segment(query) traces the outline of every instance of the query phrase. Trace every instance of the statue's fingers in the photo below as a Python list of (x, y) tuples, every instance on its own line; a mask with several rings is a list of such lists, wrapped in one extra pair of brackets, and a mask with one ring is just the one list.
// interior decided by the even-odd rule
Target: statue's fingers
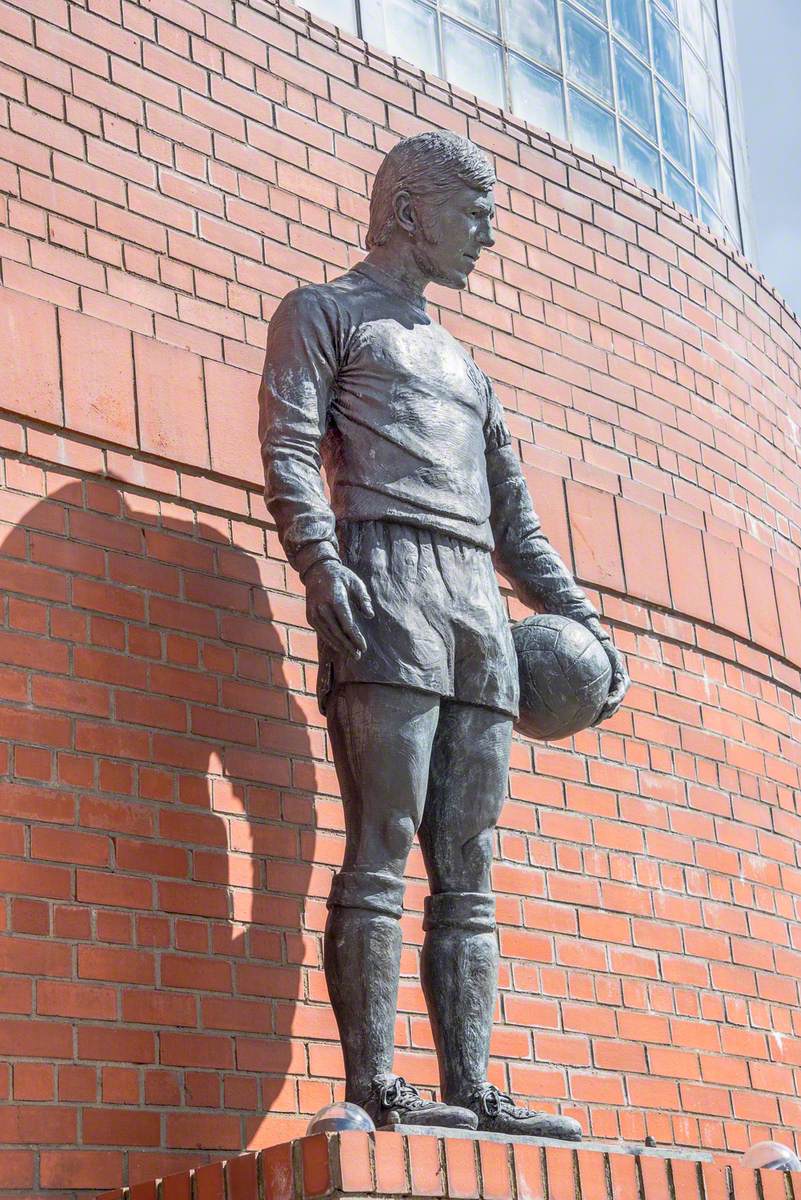
[(611, 716), (614, 709), (610, 707), (609, 700), (607, 699), (590, 727), (593, 728), (599, 725)]
[(341, 629), (335, 615), (334, 607), (330, 604), (322, 604), (317, 609), (317, 627), (323, 637), (331, 647), (347, 655), (352, 653), (351, 645)]
[(311, 624), (320, 637), (333, 648), (338, 648), (336, 633), (330, 622), (330, 617), (326, 614), (321, 605), (316, 605), (311, 612)]
[(620, 706), (630, 685), (630, 681), (625, 670), (619, 661), (613, 666), (613, 673), (607, 698), (596, 719), (592, 722), (591, 727), (595, 727), (615, 714)]
[(630, 683), (630, 681), (626, 667), (625, 662), (619, 653), (613, 648), (607, 653), (612, 669), (612, 675), (610, 683), (610, 694), (617, 692), (621, 687), (624, 695)]
[(612, 704), (607, 700), (596, 719), (592, 723), (592, 727), (596, 727), (611, 717), (617, 710), (618, 704)]
[(351, 594), (355, 599), (363, 613), (369, 618), (374, 617), (374, 611), (371, 599), (368, 591), (362, 580), (353, 573), (349, 582), (349, 589)]
[(607, 720), (617, 712), (621, 705), (626, 693), (628, 686), (627, 680), (624, 676), (612, 688), (597, 720), (594, 724)]
[(341, 634), (345, 638), (349, 653), (360, 656), (366, 648), (366, 642), (354, 619), (348, 600), (344, 597), (331, 604), (333, 614)]

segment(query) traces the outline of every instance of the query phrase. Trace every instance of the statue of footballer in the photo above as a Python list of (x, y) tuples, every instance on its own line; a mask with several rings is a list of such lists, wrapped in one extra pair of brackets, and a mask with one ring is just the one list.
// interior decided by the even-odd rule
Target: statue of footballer
[[(307, 614), (319, 641), (319, 703), (324, 712), (344, 807), (346, 842), (343, 865), (332, 882), (324, 946), (325, 972), (344, 1054), (347, 1099), (365, 1108), (379, 1128), (395, 1124), (440, 1126), (579, 1140), (582, 1128), (571, 1117), (529, 1111), (488, 1081), (489, 1044), (497, 989), (498, 953), (490, 875), (494, 829), (506, 795), (511, 735), (519, 704), (518, 670), (511, 630), (494, 571), (499, 566), (529, 607), (581, 622), (601, 645), (611, 668), (610, 687), (595, 724), (616, 713), (629, 686), (627, 670), (595, 610), (541, 530), (492, 384), (467, 351), (426, 311), (425, 288), (431, 283), (462, 290), (483, 249), (493, 246), (494, 174), (487, 157), (470, 141), (448, 132), (429, 132), (402, 140), (385, 156), (374, 181), (365, 259), (333, 282), (299, 287), (284, 298), (270, 321), (260, 396), (260, 434), (266, 499), (286, 554), (306, 588)], [(421, 976), (439, 1062), (441, 1100), (427, 1100), (393, 1070), (405, 863), (417, 833), (431, 886), (425, 905)], [(330, 503), (322, 486), (321, 465), (330, 486)]]

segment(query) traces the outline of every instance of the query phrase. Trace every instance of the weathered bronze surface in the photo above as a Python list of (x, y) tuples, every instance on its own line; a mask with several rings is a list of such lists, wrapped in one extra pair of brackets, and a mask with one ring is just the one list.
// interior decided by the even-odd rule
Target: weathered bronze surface
[[(308, 619), (318, 635), (320, 658), (318, 697), (326, 719), (345, 812), (347, 849), (330, 894), (324, 966), (344, 1051), (348, 1098), (368, 1110), (378, 1124), (454, 1125), (496, 1132), (579, 1138), (577, 1121), (522, 1109), (487, 1081), (490, 1034), (497, 987), (498, 955), (490, 877), (493, 833), (506, 793), (512, 724), (518, 708), (517, 662), (493, 567), (498, 566), (530, 607), (583, 621), (601, 642), (613, 668), (610, 692), (599, 721), (616, 712), (629, 685), (626, 669), (588, 600), (541, 530), (492, 384), (465, 350), (427, 311), (424, 291), (431, 282), (462, 290), (482, 251), (493, 245), (493, 171), (486, 157), (472, 143), (449, 133), (426, 133), (400, 142), (383, 160), (372, 192), (366, 259), (331, 284), (304, 286), (286, 295), (270, 322), (260, 398), (260, 433), (267, 501), (287, 556), (306, 586)], [(393, 1072), (394, 1028), (399, 978), (404, 869), (415, 832), (419, 837), (432, 891), (426, 900), (421, 975), (439, 1061), (443, 1103), (427, 1102)], [(331, 491), (328, 501), (320, 478), (323, 464)]]

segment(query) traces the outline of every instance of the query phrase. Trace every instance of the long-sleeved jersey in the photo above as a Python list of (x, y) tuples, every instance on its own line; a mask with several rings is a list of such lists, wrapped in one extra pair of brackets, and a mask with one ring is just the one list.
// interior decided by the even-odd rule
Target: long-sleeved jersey
[[(492, 385), (461, 345), (428, 314), (424, 301), (371, 263), (364, 261), (330, 284), (299, 287), (284, 298), (270, 321), (260, 396), (259, 432), (265, 471), (265, 498), (289, 561), (302, 575), (317, 561), (337, 558), (336, 521), (383, 520), (421, 527), (455, 537), (494, 553), (496, 564), (511, 578), (523, 600), (534, 607), (584, 620), (597, 614), (542, 531)], [(328, 502), (320, 473), (324, 464), (331, 492)]]

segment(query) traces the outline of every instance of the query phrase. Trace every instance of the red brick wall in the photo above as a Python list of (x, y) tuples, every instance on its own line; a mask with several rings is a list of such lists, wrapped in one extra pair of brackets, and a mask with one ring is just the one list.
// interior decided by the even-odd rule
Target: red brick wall
[[(555, 747), (516, 742), (495, 867), (503, 964), (492, 1077), (535, 1103), (560, 1104), (598, 1137), (640, 1136), (737, 1152), (756, 1136), (801, 1132), (799, 765), (801, 638), (798, 436), (801, 331), (778, 297), (736, 254), (651, 193), (507, 117), (268, 0), (0, 0), (0, 352), (2, 468), (0, 506), (0, 1051), (0, 1189), (11, 1196), (112, 1187), (302, 1133), (308, 1115), (341, 1091), (341, 1063), (320, 964), (324, 900), (343, 845), (335, 778), (313, 696), (315, 654), (298, 585), (265, 518), (255, 437), (255, 393), (268, 319), (279, 298), (298, 282), (331, 278), (360, 257), (371, 174), (395, 137), (440, 123), (469, 134), (495, 156), (499, 238), (465, 293), (436, 292), (440, 316), (496, 380), (548, 531), (604, 611), (635, 679), (625, 709), (607, 726)], [(433, 1086), (436, 1072), (416, 974), (424, 882), (418, 854), (410, 862), (397, 1064), (415, 1084)]]

